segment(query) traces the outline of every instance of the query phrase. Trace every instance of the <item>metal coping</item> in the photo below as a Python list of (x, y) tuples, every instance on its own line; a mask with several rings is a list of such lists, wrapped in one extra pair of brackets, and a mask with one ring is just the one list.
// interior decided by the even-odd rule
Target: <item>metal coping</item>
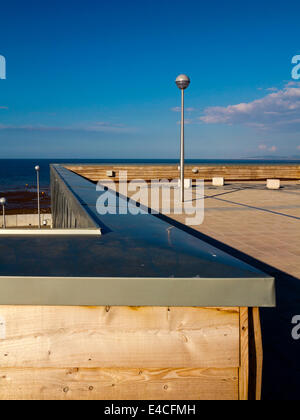
[[(257, 307), (274, 307), (276, 303), (275, 290), (275, 280), (253, 267), (231, 256), (188, 233), (151, 214), (109, 214), (99, 215), (95, 204), (104, 191), (97, 191), (94, 184), (59, 165), (51, 165), (51, 177), (56, 221), (56, 225), (80, 225), (88, 222), (102, 229), (102, 235), (97, 237), (81, 235), (63, 236), (36, 236), (26, 235), (10, 236), (0, 235), (0, 305), (26, 305), (149, 306), (181, 306), (230, 307), (234, 306)], [(128, 204), (126, 199), (117, 196), (115, 205), (120, 209)]]

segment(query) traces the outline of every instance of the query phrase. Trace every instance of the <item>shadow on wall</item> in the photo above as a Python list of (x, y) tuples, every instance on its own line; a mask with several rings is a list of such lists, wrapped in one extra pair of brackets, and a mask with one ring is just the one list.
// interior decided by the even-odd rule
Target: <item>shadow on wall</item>
[(277, 309), (262, 309), (261, 314), (264, 354), (263, 399), (270, 400), (300, 400), (300, 365), (299, 361), (300, 349), (300, 340), (295, 340), (292, 336), (292, 330), (296, 326), (292, 324), (292, 320), (296, 315), (300, 316), (300, 280), (284, 273), (275, 273), (277, 289)]
[(300, 400), (300, 362), (299, 358), (300, 352), (300, 340), (293, 339), (292, 335), (292, 331), (296, 325), (292, 325), (292, 320), (296, 315), (300, 316), (300, 280), (281, 271), (208, 236), (203, 234), (164, 215), (157, 215), (161, 218), (206, 242), (253, 266), (271, 276), (276, 278), (277, 308), (266, 308), (260, 310), (261, 318), (264, 353), (263, 383), (262, 396), (263, 400)]

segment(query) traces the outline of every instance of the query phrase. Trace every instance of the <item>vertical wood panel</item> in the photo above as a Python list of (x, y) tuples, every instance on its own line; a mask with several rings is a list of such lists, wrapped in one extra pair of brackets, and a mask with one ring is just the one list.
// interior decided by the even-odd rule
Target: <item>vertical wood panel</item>
[(239, 396), (240, 400), (248, 400), (249, 371), (249, 331), (248, 312), (248, 308), (240, 308), (240, 359), (239, 382)]
[(249, 386), (249, 398), (252, 400), (261, 400), (262, 386), (263, 357), (263, 349), (260, 318), (259, 308), (254, 308), (249, 310), (249, 347), (250, 351), (249, 358), (250, 365)]

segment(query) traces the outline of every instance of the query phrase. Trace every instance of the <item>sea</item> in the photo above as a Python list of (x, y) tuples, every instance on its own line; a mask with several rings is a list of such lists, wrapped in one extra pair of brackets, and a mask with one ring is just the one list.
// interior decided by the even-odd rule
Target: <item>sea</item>
[[(36, 175), (35, 166), (39, 165), (41, 169), (40, 172), (40, 180), (41, 188), (45, 190), (49, 190), (50, 182), (50, 172), (49, 165), (52, 163), (64, 164), (62, 163), (87, 164), (136, 164), (177, 164), (180, 162), (176, 159), (171, 160), (155, 159), (137, 159), (135, 160), (125, 159), (53, 159), (0, 159), (0, 193), (32, 189), (36, 188)], [(203, 165), (246, 164), (291, 164), (300, 165), (300, 160), (257, 160), (253, 159), (249, 160), (223, 160), (201, 159), (186, 159), (187, 164)]]

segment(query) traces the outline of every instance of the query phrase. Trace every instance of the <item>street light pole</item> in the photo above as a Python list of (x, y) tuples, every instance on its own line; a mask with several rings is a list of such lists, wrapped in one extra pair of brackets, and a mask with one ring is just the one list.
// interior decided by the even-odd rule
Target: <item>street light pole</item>
[(5, 230), (6, 226), (6, 221), (5, 212), (5, 208), (6, 202), (7, 204), (6, 197), (5, 199), (4, 197), (0, 199), (0, 205), (2, 205), (3, 219), (3, 227)]
[(185, 150), (184, 137), (185, 133), (184, 128), (184, 91), (182, 88), (181, 93), (181, 147), (180, 168), (180, 192), (181, 202), (184, 202), (184, 184), (185, 164), (184, 160), (185, 156)]
[(40, 166), (37, 165), (35, 168), (35, 169), (37, 173), (37, 189), (38, 207), (38, 226), (40, 230), (41, 228), (41, 223), (40, 206), (40, 179), (39, 181)]
[(178, 87), (181, 91), (181, 144), (180, 151), (181, 149), (180, 156), (180, 196), (181, 202), (184, 202), (184, 176), (185, 172), (184, 161), (185, 157), (184, 134), (184, 91), (190, 84), (190, 80), (188, 76), (184, 75), (179, 75), (176, 80), (176, 83)]

